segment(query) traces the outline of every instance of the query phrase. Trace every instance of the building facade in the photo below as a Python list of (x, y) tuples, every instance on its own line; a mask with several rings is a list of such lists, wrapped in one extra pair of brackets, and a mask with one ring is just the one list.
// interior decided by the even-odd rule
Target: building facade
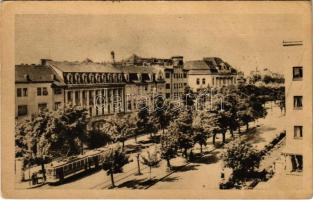
[(211, 87), (220, 87), (230, 85), (237, 85), (237, 70), (221, 59), (216, 57), (210, 57), (208, 58), (203, 58), (203, 60), (199, 60), (189, 61), (185, 63), (185, 69), (188, 70), (188, 78), (187, 82), (191, 89), (195, 92), (199, 90), (199, 89), (203, 89)]
[(42, 59), (40, 65), (16, 65), (16, 116), (17, 120), (23, 119), (27, 118), (43, 109), (52, 110), (56, 110), (70, 105), (83, 107), (87, 110), (93, 126), (101, 127), (105, 116), (120, 113), (124, 113), (137, 111), (140, 103), (144, 103), (153, 109), (155, 96), (161, 96), (165, 98), (180, 98), (187, 83), (187, 73), (184, 69), (183, 57), (178, 56), (170, 59), (151, 59), (137, 60), (137, 57), (133, 57), (129, 60), (121, 62), (105, 63), (97, 63), (87, 59), (83, 62), (55, 61), (47, 59)]
[(312, 69), (310, 50), (310, 44), (306, 44), (306, 46), (301, 42), (283, 42), (285, 63), (285, 81), (286, 115), (286, 147), (283, 153), (283, 155), (285, 162), (285, 173), (291, 175), (301, 175), (306, 173), (306, 170), (312, 170), (307, 166), (310, 166), (311, 158), (304, 155), (311, 155), (310, 152), (312, 150), (304, 146), (312, 144)]
[(15, 66), (15, 104), (16, 108), (15, 111), (16, 120), (22, 120), (31, 117), (31, 115), (37, 113), (41, 110), (46, 109), (51, 110), (55, 110), (63, 106), (64, 102), (64, 93), (63, 88), (58, 87), (59, 83), (59, 77), (53, 71), (50, 67), (40, 64), (42, 65), (19, 65)]
[(178, 100), (184, 94), (184, 89), (187, 85), (187, 75), (188, 70), (185, 69), (184, 65), (184, 61), (182, 56), (174, 56), (168, 59), (158, 58), (146, 58), (140, 57), (134, 54), (129, 58), (120, 62), (126, 66), (132, 66), (147, 67), (148, 70), (155, 71), (155, 67), (163, 72), (158, 72), (164, 74), (165, 78), (165, 98), (174, 100)]

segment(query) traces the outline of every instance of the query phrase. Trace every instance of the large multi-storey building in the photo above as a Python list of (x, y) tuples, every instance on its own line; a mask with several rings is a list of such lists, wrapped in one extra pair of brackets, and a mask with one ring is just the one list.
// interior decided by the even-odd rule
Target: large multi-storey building
[(124, 74), (124, 78), (126, 83), (125, 88), (125, 105), (126, 103), (125, 112), (131, 112), (138, 109), (139, 104), (143, 103), (147, 105), (152, 109), (154, 105), (154, 97), (159, 95), (164, 97), (165, 91), (165, 86), (164, 73), (161, 67), (155, 66), (148, 67), (142, 66), (133, 66), (117, 65), (117, 68)]
[(155, 58), (143, 58), (138, 56), (134, 54), (129, 58), (120, 62), (126, 66), (136, 66), (147, 67), (147, 69), (153, 71), (157, 68), (163, 72), (157, 72), (165, 75), (165, 97), (169, 99), (180, 99), (184, 92), (184, 89), (187, 85), (187, 72), (189, 71), (184, 68), (184, 62), (182, 56), (174, 56), (169, 59)]
[(185, 69), (188, 70), (188, 84), (192, 90), (196, 92), (197, 90), (206, 88), (211, 87), (220, 87), (224, 86), (237, 84), (237, 70), (221, 59), (216, 57), (210, 57), (208, 58), (204, 58), (201, 60), (187, 61), (185, 64)]
[(15, 69), (15, 80), (16, 98), (15, 96), (16, 116), (15, 114), (17, 120), (28, 118), (33, 114), (38, 112), (43, 109), (55, 110), (64, 105), (64, 93), (63, 88), (59, 87), (60, 83), (60, 77), (58, 77), (56, 73), (53, 72), (53, 69), (43, 64), (39, 65), (23, 65), (17, 65)]
[(137, 110), (140, 103), (148, 103), (150, 108), (154, 105), (153, 101), (155, 96), (162, 96), (168, 98), (179, 98), (183, 93), (186, 82), (187, 71), (183, 69), (183, 58), (179, 56), (168, 59), (148, 59), (144, 62), (136, 59), (121, 62), (105, 63), (96, 63), (88, 59), (82, 62), (56, 61), (46, 59), (42, 59), (40, 65), (16, 65), (16, 114), (17, 120), (23, 119), (32, 115), (38, 112), (42, 109), (54, 110), (69, 105), (78, 105), (86, 108), (91, 118), (91, 125), (100, 127), (105, 115), (120, 113), (131, 112)]
[(311, 169), (309, 168), (311, 160), (311, 148), (306, 148), (307, 146), (312, 144), (312, 65), (311, 61), (312, 55), (310, 55), (309, 46), (310, 44), (305, 45), (300, 41), (295, 42), (283, 42), (285, 58), (285, 76), (286, 120), (286, 147), (283, 153), (285, 160), (285, 173), (293, 175), (301, 175)]

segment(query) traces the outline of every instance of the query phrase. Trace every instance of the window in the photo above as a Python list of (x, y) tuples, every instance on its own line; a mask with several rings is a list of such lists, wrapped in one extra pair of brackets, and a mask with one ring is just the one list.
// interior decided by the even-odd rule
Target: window
[(37, 96), (41, 96), (42, 95), (42, 91), (41, 93), (42, 89), (41, 88), (37, 88)]
[(132, 108), (131, 100), (128, 100), (127, 103), (127, 107), (129, 111), (133, 109)]
[(165, 77), (168, 78), (170, 78), (170, 73), (165, 73)]
[(148, 90), (148, 86), (146, 84), (144, 88), (145, 88), (145, 92), (146, 91)]
[(27, 96), (27, 88), (23, 88), (23, 93), (22, 94), (23, 96)]
[(21, 97), (22, 95), (22, 89), (21, 88), (17, 88), (17, 97)]
[(205, 84), (205, 78), (202, 79), (202, 84)]
[(170, 93), (166, 93), (166, 98), (170, 98)]
[(297, 138), (302, 138), (303, 136), (303, 126), (294, 126), (294, 138), (299, 139)]
[(200, 83), (200, 79), (198, 77), (196, 80), (196, 84), (199, 85)]
[(48, 94), (47, 88), (45, 86), (44, 88), (43, 86), (42, 91), (43, 96), (47, 96)]
[(303, 67), (293, 67), (293, 80), (301, 80), (303, 76)]
[(62, 94), (62, 89), (60, 88), (54, 88), (54, 94), (59, 95), (57, 94)]
[(39, 113), (41, 111), (45, 111), (43, 110), (47, 109), (47, 103), (39, 103), (38, 105), (38, 109)]
[(302, 155), (291, 155), (291, 160), (292, 168), (291, 172), (302, 172), (303, 168), (303, 159)]
[(61, 102), (55, 102), (54, 109), (54, 110), (58, 110), (61, 106)]
[(18, 108), (18, 116), (22, 116), (27, 115), (28, 111), (27, 109), (27, 105), (19, 105)]
[(48, 91), (46, 87), (42, 87), (44, 88), (37, 88), (37, 96), (47, 96), (48, 95)]
[(183, 76), (185, 78), (187, 78), (187, 73), (184, 73)]
[(166, 89), (170, 89), (170, 84), (166, 84)]
[(303, 107), (302, 102), (303, 97), (301, 96), (294, 96), (294, 108), (297, 109), (302, 109), (302, 105)]

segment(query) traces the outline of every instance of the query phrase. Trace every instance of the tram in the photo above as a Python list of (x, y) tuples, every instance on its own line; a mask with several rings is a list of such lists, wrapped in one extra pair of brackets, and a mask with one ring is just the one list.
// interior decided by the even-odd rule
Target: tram
[(82, 173), (82, 172), (101, 167), (101, 166), (103, 162), (105, 153), (108, 151), (108, 148), (98, 148), (100, 149), (91, 150), (82, 155), (79, 155), (71, 157), (58, 161), (54, 161), (48, 164), (46, 172), (46, 181), (49, 183), (54, 183), (61, 182), (65, 179), (77, 174)]

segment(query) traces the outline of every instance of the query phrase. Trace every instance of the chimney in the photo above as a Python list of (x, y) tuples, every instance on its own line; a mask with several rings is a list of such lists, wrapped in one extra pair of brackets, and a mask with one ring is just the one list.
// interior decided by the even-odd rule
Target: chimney
[(113, 64), (115, 64), (115, 52), (113, 51), (111, 51), (111, 55)]
[(48, 61), (53, 61), (50, 59), (41, 59), (41, 65), (43, 66), (47, 66)]
[(28, 74), (24, 74), (24, 79), (27, 81), (31, 80), (30, 79)]

